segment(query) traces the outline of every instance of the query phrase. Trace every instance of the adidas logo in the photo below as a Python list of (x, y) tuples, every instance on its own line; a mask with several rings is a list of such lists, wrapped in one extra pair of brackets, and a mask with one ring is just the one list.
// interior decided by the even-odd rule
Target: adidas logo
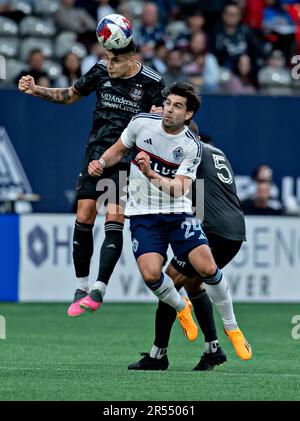
[(112, 82), (108, 81), (102, 86), (105, 87), (112, 87), (111, 83)]
[(152, 142), (151, 138), (144, 140), (144, 143), (151, 144), (152, 146)]

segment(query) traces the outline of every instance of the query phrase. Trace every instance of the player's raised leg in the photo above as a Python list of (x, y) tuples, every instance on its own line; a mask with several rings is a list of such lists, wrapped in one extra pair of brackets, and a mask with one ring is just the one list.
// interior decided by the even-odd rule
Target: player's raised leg
[(181, 325), (186, 336), (190, 341), (194, 341), (198, 335), (198, 328), (193, 319), (191, 314), (192, 308), (191, 304), (187, 297), (180, 295), (176, 289), (172, 280), (168, 275), (162, 273), (163, 255), (156, 253), (145, 253), (138, 257), (137, 262), (142, 276), (146, 284), (153, 294), (157, 296), (159, 300), (169, 305), (175, 309), (177, 313), (177, 317)]
[(252, 356), (252, 352), (251, 347), (238, 327), (234, 312), (232, 300), (229, 290), (229, 287), (225, 277), (215, 263), (210, 248), (204, 244), (190, 251), (188, 258), (191, 264), (194, 268), (201, 276), (206, 285), (205, 287), (210, 297), (216, 306), (221, 316), (224, 326), (225, 333), (227, 334), (234, 348), (236, 353), (241, 359), (246, 360), (250, 359)]
[[(195, 276), (195, 272), (193, 268), (191, 273), (184, 275), (178, 272), (173, 266), (174, 258), (168, 267), (167, 271), (174, 281), (175, 285), (180, 284), (184, 285), (193, 306), (194, 312), (199, 325), (204, 335), (205, 342), (204, 345), (204, 351), (198, 363), (194, 368), (194, 370), (204, 371), (209, 370), (213, 370), (215, 366), (220, 365), (227, 361), (226, 355), (219, 344), (213, 312), (212, 303), (198, 275)], [(199, 286), (199, 281), (201, 282)]]
[(124, 208), (118, 205), (109, 203), (107, 207), (106, 220), (104, 228), (105, 232), (105, 238), (102, 245), (100, 253), (100, 259), (98, 277), (89, 294), (80, 303), (80, 307), (91, 312), (95, 311), (101, 307), (109, 280), (122, 252), (123, 242), (124, 212)]
[(97, 212), (96, 209), (96, 204), (95, 200), (89, 199), (82, 199), (78, 201), (78, 205), (73, 237), (73, 260), (76, 276), (76, 289), (72, 303), (68, 309), (68, 315), (71, 317), (75, 317), (80, 315), (85, 311), (79, 305), (82, 299), (88, 295), (89, 281), (90, 262), (93, 252), (93, 227)]
[[(202, 371), (207, 370), (211, 370), (216, 366), (226, 361), (226, 356), (219, 345), (213, 314), (211, 302), (206, 292), (199, 283), (198, 276), (195, 278), (195, 270), (191, 268), (192, 272), (189, 274), (189, 278), (176, 270), (171, 263), (167, 269), (167, 273), (172, 279), (177, 289), (184, 285), (187, 290), (193, 306), (196, 318), (205, 338), (205, 350), (199, 362), (194, 369)], [(136, 363), (129, 366), (128, 369), (143, 369), (147, 370), (154, 369), (166, 369), (168, 364), (167, 351), (171, 330), (176, 314), (172, 308), (160, 301), (156, 312), (155, 327), (155, 338), (154, 343), (149, 354)], [(180, 295), (186, 293), (184, 287), (179, 290)]]
[[(226, 361), (226, 356), (219, 345), (217, 335), (213, 314), (211, 302), (206, 292), (195, 277), (196, 272), (191, 267), (190, 279), (176, 270), (171, 263), (167, 268), (167, 273), (172, 279), (178, 290), (182, 285), (186, 285), (189, 289), (189, 296), (193, 305), (196, 318), (205, 338), (205, 350), (199, 362), (194, 369), (202, 371), (206, 370), (210, 370)], [(176, 317), (176, 311), (171, 307), (160, 300), (156, 311), (155, 326), (155, 338), (154, 343), (149, 353), (143, 353), (143, 358), (127, 367), (131, 370), (166, 370), (169, 364), (167, 354), (167, 350), (172, 327)], [(184, 287), (179, 290), (180, 295), (186, 294)]]

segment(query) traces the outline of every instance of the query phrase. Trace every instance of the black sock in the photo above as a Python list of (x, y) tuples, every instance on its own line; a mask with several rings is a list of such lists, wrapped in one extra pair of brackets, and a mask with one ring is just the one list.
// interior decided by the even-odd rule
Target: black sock
[(123, 241), (123, 228), (124, 224), (117, 222), (105, 222), (105, 238), (101, 248), (100, 255), (100, 262), (98, 276), (97, 281), (101, 281), (107, 285), (115, 266), (119, 259), (122, 251)]
[(93, 252), (93, 224), (85, 224), (81, 223), (76, 220), (75, 225), (73, 237), (73, 259), (76, 275), (76, 277), (87, 277), (89, 274), (90, 266), (90, 262)]
[(217, 335), (214, 317), (213, 312), (212, 304), (208, 295), (204, 289), (203, 291), (195, 294), (191, 294), (189, 297), (193, 305), (195, 315), (201, 329), (203, 333), (205, 338), (205, 342), (211, 342), (217, 340)]
[(168, 304), (161, 301), (159, 301), (158, 306), (156, 311), (155, 326), (155, 336), (154, 345), (160, 348), (167, 348), (169, 341), (172, 327), (176, 318), (177, 314), (176, 310)]

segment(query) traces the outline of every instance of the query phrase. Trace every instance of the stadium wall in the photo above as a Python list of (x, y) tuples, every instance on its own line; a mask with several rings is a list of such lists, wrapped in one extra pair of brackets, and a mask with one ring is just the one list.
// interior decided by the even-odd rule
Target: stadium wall
[[(0, 99), (1, 107), (0, 124), (10, 140), (23, 167), (24, 171), (19, 170), (20, 177), (16, 179), (18, 165), (12, 156), (11, 148), (4, 148), (5, 138), (0, 132), (0, 161), (16, 163), (7, 167), (5, 173), (0, 170), (0, 189), (13, 190), (19, 183), (28, 184), (24, 177), (25, 172), (32, 191), (41, 195), (42, 200), (33, 206), (36, 212), (71, 212), (75, 194), (75, 186), (91, 124), (93, 108), (95, 104), (95, 97), (92, 95), (71, 106), (52, 104), (40, 99), (23, 95), (16, 90), (0, 90)], [(201, 133), (211, 136), (215, 144), (223, 149), (228, 156), (237, 175), (249, 176), (257, 165), (264, 163), (269, 165), (274, 171), (274, 179), (279, 189), (285, 188), (284, 194), (297, 196), (300, 203), (300, 179), (299, 168), (300, 142), (296, 141), (299, 130), (299, 97), (225, 96), (213, 96), (203, 96), (201, 109), (196, 118), (199, 124)]]
[[(24, 216), (0, 216), (0, 229), (1, 239), (6, 239), (0, 243), (1, 273), (0, 301), (39, 302), (68, 302), (74, 293), (74, 274), (72, 264), (72, 241), (74, 216), (65, 214), (33, 214)], [(300, 226), (298, 217), (248, 217), (246, 221), (248, 239), (235, 259), (224, 271), (230, 284), (232, 295), (236, 302), (300, 302)], [(145, 286), (139, 274), (131, 249), (130, 232), (126, 224), (123, 252), (111, 279), (111, 283), (106, 296), (106, 301), (117, 302), (151, 302), (156, 300)], [(99, 251), (103, 236), (103, 216), (98, 216), (94, 231), (95, 249), (91, 270), (91, 281), (95, 280), (97, 274)]]

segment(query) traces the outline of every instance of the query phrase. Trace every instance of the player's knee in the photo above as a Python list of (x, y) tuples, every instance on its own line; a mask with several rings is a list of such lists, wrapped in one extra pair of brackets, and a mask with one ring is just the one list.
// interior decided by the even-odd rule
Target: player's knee
[(206, 262), (201, 269), (201, 276), (204, 278), (209, 278), (214, 276), (217, 270), (217, 267), (215, 263), (213, 262)]
[(88, 209), (77, 210), (77, 214), (76, 218), (79, 223), (86, 224), (93, 224), (95, 220), (94, 212)]
[(113, 213), (115, 214), (107, 213), (106, 216), (106, 222), (110, 223), (113, 222), (117, 222), (123, 224), (124, 224), (125, 220), (124, 214), (118, 213), (120, 214)]
[(76, 218), (79, 223), (86, 224), (92, 224), (96, 221), (95, 220), (97, 214), (96, 203), (94, 200), (87, 199), (83, 199), (78, 201), (78, 205)]
[(149, 284), (157, 282), (160, 278), (161, 276), (161, 272), (152, 268), (148, 267), (143, 267), (145, 268), (140, 269), (143, 278), (146, 283)]

